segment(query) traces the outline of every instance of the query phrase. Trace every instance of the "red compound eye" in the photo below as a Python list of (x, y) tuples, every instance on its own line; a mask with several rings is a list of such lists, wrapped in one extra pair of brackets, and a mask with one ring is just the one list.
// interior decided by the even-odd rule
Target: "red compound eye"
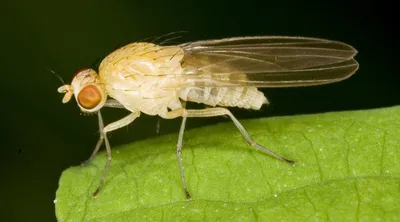
[(89, 68), (83, 68), (79, 70), (75, 73), (74, 74), (72, 78), (73, 79), (80, 73), (84, 71), (89, 70)]
[(95, 108), (102, 100), (102, 95), (99, 89), (94, 85), (88, 85), (81, 90), (78, 95), (78, 103), (84, 108), (89, 110)]

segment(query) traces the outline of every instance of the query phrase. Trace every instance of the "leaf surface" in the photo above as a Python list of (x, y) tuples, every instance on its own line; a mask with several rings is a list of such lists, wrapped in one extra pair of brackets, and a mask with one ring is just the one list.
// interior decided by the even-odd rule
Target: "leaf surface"
[(105, 185), (95, 200), (91, 196), (101, 177), (106, 158), (105, 152), (99, 153), (92, 163), (85, 166), (71, 167), (62, 173), (56, 195), (56, 215), (59, 221), (220, 221), (373, 221), (377, 220), (400, 221), (400, 106), (380, 109), (246, 120), (241, 121), (252, 137), (258, 142), (288, 158), (296, 161), (295, 167), (277, 160), (247, 145), (243, 138), (231, 122), (186, 131), (184, 136), (183, 159), (187, 181), (193, 200), (187, 201), (183, 192), (175, 150), (177, 133), (141, 141), (118, 147), (113, 147), (113, 159)]

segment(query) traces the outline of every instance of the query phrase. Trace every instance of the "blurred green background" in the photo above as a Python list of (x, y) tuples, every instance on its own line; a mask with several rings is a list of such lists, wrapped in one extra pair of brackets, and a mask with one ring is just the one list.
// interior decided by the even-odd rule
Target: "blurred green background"
[[(55, 221), (53, 202), (60, 174), (63, 170), (88, 158), (97, 140), (97, 120), (95, 116), (82, 116), (74, 101), (65, 105), (61, 103), (62, 96), (55, 91), (62, 84), (46, 68), (52, 69), (68, 82), (77, 70), (91, 65), (118, 47), (131, 42), (176, 31), (188, 31), (177, 42), (248, 35), (291, 35), (326, 38), (345, 42), (354, 46), (359, 52), (357, 59), (361, 66), (356, 75), (343, 82), (317, 87), (263, 90), (272, 104), (258, 112), (233, 109), (233, 113), (239, 118), (251, 118), (284, 115), (307, 114), (331, 111), (352, 110), (386, 107), (400, 104), (398, 50), (394, 5), (340, 0), (334, 1), (235, 1), (204, 0), (200, 1), (131, 1), (125, 0), (101, 1), (52, 1), (48, 0), (28, 1), (11, 1), (1, 2), (1, 57), (0, 61), (1, 73), (1, 180), (0, 184), (2, 217), (6, 221)], [(112, 133), (111, 142), (113, 146), (155, 136), (157, 117), (143, 116), (128, 127)], [(180, 120), (161, 120), (161, 134), (177, 133)], [(188, 129), (227, 120), (223, 118), (188, 120)], [(127, 114), (125, 110), (104, 110), (106, 124)], [(175, 151), (175, 144), (171, 144), (171, 152)]]

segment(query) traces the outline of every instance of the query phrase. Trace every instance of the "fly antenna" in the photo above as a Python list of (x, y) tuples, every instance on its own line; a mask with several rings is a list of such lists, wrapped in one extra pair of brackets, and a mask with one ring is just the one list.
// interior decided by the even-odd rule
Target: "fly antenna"
[(50, 72), (61, 81), (62, 84), (65, 85), (65, 82), (60, 75), (53, 70), (49, 68), (46, 68), (46, 70)]

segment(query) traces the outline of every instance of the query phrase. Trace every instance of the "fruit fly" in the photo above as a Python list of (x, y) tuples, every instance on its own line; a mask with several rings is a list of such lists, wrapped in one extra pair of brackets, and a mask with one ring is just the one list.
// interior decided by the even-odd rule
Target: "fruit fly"
[[(177, 45), (163, 46), (148, 42), (131, 43), (116, 50), (103, 59), (97, 72), (92, 69), (82, 69), (76, 73), (70, 85), (64, 85), (57, 89), (59, 93), (65, 93), (62, 102), (66, 103), (74, 96), (81, 111), (85, 113), (97, 113), (100, 137), (91, 156), (86, 162), (92, 160), (104, 141), (108, 158), (99, 185), (93, 194), (94, 198), (103, 186), (112, 157), (110, 144), (107, 138), (107, 133), (128, 125), (142, 114), (157, 115), (165, 119), (182, 118), (176, 149), (182, 186), (187, 199), (191, 199), (185, 179), (181, 155), (185, 125), (188, 117), (202, 117), (229, 116), (249, 145), (285, 162), (293, 164), (295, 162), (270, 150), (253, 140), (245, 129), (226, 107), (237, 107), (258, 110), (269, 101), (258, 88), (269, 87), (294, 87), (318, 85), (336, 82), (346, 79), (356, 72), (358, 64), (353, 57), (358, 53), (353, 47), (341, 42), (316, 38), (277, 36), (256, 36), (254, 37), (237, 37), (213, 40), (197, 41)], [(104, 126), (100, 110), (105, 107), (129, 109), (130, 115)], [(204, 103), (208, 108), (202, 109), (185, 109), (184, 102)]]

